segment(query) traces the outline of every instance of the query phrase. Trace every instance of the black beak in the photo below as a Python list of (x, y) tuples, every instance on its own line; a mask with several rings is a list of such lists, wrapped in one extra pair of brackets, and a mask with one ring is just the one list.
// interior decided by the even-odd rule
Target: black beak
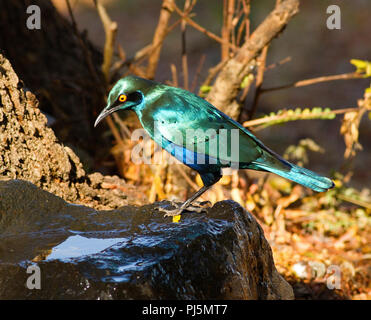
[(109, 108), (105, 108), (98, 116), (94, 124), (94, 126), (95, 128), (98, 124), (100, 122), (109, 115), (118, 110), (119, 110), (120, 106), (115, 106), (117, 107)]

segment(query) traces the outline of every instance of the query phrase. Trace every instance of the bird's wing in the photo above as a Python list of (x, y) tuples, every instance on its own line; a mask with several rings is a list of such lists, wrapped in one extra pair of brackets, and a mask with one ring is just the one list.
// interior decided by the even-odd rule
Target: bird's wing
[[(159, 134), (154, 136), (154, 140), (184, 163), (192, 167), (187, 161), (194, 161), (198, 164), (199, 154), (207, 156), (210, 160), (216, 160), (218, 165), (228, 167), (234, 163), (238, 164), (238, 168), (244, 168), (271, 172), (301, 184), (316, 191), (322, 192), (334, 186), (332, 181), (309, 170), (289, 163), (267, 147), (248, 130), (201, 98), (184, 90), (169, 87), (167, 94), (162, 94), (154, 101), (150, 111), (152, 120), (157, 128)], [(237, 133), (238, 138), (234, 137), (233, 133)], [(176, 156), (176, 152), (184, 154)], [(196, 171), (201, 166), (195, 166)], [(227, 131), (227, 136), (223, 135)], [(172, 145), (176, 146), (172, 150)]]
[(191, 152), (196, 152), (199, 154), (203, 154), (210, 158), (216, 159), (223, 164), (234, 163), (249, 163), (260, 157), (262, 152), (261, 147), (262, 143), (250, 132), (245, 128), (217, 109), (205, 100), (195, 95), (183, 90), (169, 87), (168, 92), (152, 102), (152, 116), (154, 121), (155, 129), (154, 140), (165, 148), (170, 142)]

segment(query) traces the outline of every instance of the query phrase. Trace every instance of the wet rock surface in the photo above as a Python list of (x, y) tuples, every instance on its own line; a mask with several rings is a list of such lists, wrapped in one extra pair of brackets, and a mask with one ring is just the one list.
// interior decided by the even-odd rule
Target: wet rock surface
[[(217, 203), (204, 214), (185, 213), (179, 223), (173, 223), (171, 218), (166, 218), (155, 208), (169, 203), (163, 202), (141, 207), (127, 206), (112, 211), (101, 211), (78, 205), (70, 205), (62, 199), (23, 180), (0, 181), (0, 299), (42, 298), (46, 299), (293, 299), (292, 287), (278, 274), (273, 262), (271, 250), (262, 230), (254, 218), (235, 202), (225, 201)], [(27, 289), (26, 284), (29, 275), (26, 269), (33, 264), (40, 268), (41, 289)]]

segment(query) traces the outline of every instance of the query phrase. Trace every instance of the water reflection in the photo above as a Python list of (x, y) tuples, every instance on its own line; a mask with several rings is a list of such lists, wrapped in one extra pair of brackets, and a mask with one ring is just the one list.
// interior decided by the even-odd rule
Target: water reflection
[(53, 248), (51, 253), (46, 260), (52, 260), (57, 259), (61, 260), (78, 257), (86, 255), (90, 255), (98, 253), (118, 243), (126, 242), (129, 240), (126, 238), (108, 238), (104, 239), (94, 238), (89, 238), (78, 235), (74, 235), (69, 237), (63, 242)]

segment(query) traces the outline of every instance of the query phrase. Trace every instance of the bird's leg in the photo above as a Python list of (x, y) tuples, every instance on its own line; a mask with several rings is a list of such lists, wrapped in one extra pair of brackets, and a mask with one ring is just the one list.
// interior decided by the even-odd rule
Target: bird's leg
[(191, 203), (198, 198), (206, 191), (212, 186), (210, 185), (206, 186), (204, 186), (188, 199), (179, 207), (175, 209), (171, 210), (166, 209), (159, 207), (161, 208), (157, 208), (161, 211), (166, 212), (164, 216), (175, 216), (181, 214), (183, 210), (187, 209), (190, 205), (191, 207)]

